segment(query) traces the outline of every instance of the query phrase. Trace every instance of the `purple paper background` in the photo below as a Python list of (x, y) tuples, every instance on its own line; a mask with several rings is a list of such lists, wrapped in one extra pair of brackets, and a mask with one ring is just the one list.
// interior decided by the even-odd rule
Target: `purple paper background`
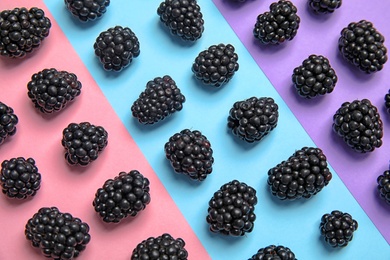
[[(269, 10), (269, 6), (274, 0), (248, 0), (243, 3), (237, 3), (233, 0), (213, 0), (220, 11), (279, 93), (318, 147), (322, 148), (327, 157), (328, 161), (387, 241), (390, 244), (390, 205), (379, 199), (376, 180), (379, 175), (389, 169), (390, 151), (390, 115), (385, 111), (384, 98), (390, 87), (390, 64), (385, 64), (384, 69), (372, 75), (365, 74), (345, 61), (338, 52), (338, 41), (341, 30), (351, 22), (356, 22), (363, 19), (371, 21), (377, 29), (386, 39), (390, 39), (390, 28), (388, 20), (389, 1), (377, 0), (368, 1), (364, 0), (343, 1), (342, 6), (332, 14), (320, 15), (315, 14), (308, 8), (306, 0), (292, 1), (296, 6), (301, 20), (297, 35), (292, 41), (278, 46), (262, 46), (253, 36), (252, 31), (258, 15)], [(348, 147), (332, 130), (332, 117), (343, 102), (367, 98), (379, 109), (384, 127), (383, 145), (372, 153), (360, 154)], [(310, 54), (323, 55), (329, 59), (338, 76), (338, 82), (333, 92), (328, 95), (309, 100), (299, 97), (292, 85), (291, 78), (293, 69), (301, 64)], [(385, 45), (389, 48), (389, 44), (385, 40)]]

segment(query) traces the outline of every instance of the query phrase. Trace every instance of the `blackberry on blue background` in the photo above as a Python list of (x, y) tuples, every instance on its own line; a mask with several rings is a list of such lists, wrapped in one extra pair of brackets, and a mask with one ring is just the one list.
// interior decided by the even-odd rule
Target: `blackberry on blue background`
[(18, 123), (18, 118), (13, 109), (2, 102), (0, 102), (0, 145), (3, 144), (6, 139), (15, 134), (17, 130), (16, 126)]
[(387, 170), (382, 174), (377, 177), (377, 187), (380, 197), (390, 205), (390, 170)]
[(340, 8), (342, 4), (342, 0), (309, 0), (308, 3), (310, 8), (316, 13), (320, 14), (333, 13), (336, 9)]
[(296, 260), (295, 254), (291, 251), (291, 249), (285, 246), (281, 245), (275, 246), (277, 245), (270, 245), (263, 248), (260, 248), (257, 253), (252, 256), (249, 260)]
[(107, 10), (107, 8), (110, 4), (110, 0), (64, 0), (65, 2), (66, 7), (73, 16), (77, 18), (81, 21), (84, 22), (93, 21), (101, 17)]

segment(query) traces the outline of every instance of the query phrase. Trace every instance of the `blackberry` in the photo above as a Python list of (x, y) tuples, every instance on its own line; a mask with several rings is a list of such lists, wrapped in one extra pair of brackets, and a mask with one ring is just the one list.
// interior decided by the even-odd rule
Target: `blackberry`
[(102, 188), (97, 189), (93, 203), (95, 211), (97, 212), (104, 222), (110, 222), (117, 223), (129, 216), (135, 217), (140, 211), (144, 210), (151, 200), (149, 192), (149, 180), (136, 170), (133, 170), (129, 172), (121, 172), (113, 179), (106, 180)]
[(390, 89), (387, 94), (386, 94), (384, 98), (385, 102), (385, 106), (388, 113), (390, 113)]
[(182, 110), (185, 97), (177, 86), (175, 82), (170, 76), (166, 75), (162, 77), (157, 77), (147, 83), (144, 91), (140, 94), (138, 98), (133, 104), (131, 108), (132, 114), (142, 124), (153, 124), (158, 122), (164, 119), (174, 113), (174, 112)]
[(157, 10), (161, 22), (170, 30), (171, 34), (179, 37), (185, 41), (189, 41), (193, 42), (197, 40), (201, 37), (204, 30), (204, 24), (203, 15), (201, 9), (196, 0), (165, 0), (161, 2)]
[(41, 180), (41, 175), (38, 171), (38, 169), (35, 164), (35, 160), (31, 158), (26, 159), (22, 157), (14, 158), (8, 160), (4, 160), (1, 165), (0, 182), (2, 189), (3, 194), (4, 194), (10, 198), (24, 199), (35, 196), (37, 192), (40, 188)]
[(107, 71), (116, 71), (118, 72), (127, 67), (132, 63), (133, 59), (139, 56), (140, 52), (140, 44), (138, 39), (134, 32), (129, 28), (120, 26), (116, 26), (100, 33), (95, 42), (93, 46), (95, 51), (95, 54), (103, 65), (103, 68)]
[(44, 12), (42, 9), (35, 7), (28, 9), (24, 7), (20, 8), (15, 8), (12, 10), (3, 10), (0, 14), (0, 55), (12, 58), (22, 58), (40, 46), (42, 42), (49, 34), (51, 26), (51, 22), (49, 18), (46, 17)]
[(367, 99), (355, 100), (351, 102), (344, 102), (336, 112), (333, 117), (333, 125), (332, 125), (334, 132), (338, 134), (338, 136), (342, 137), (345, 143), (354, 150), (361, 153), (371, 152), (382, 146), (383, 128), (383, 123), (380, 117), (380, 115), (376, 107)]
[(28, 96), (32, 101), (37, 109), (44, 113), (51, 113), (60, 111), (67, 106), (67, 104), (74, 100), (81, 92), (82, 85), (75, 74), (64, 71), (59, 71), (54, 68), (46, 69), (32, 75), (31, 80), (27, 83), (28, 92)]
[(238, 60), (238, 56), (235, 52), (234, 46), (230, 44), (219, 44), (217, 45), (211, 45), (208, 49), (203, 51), (199, 53), (194, 62), (192, 66), (192, 71), (197, 79), (201, 81), (205, 84), (214, 86), (215, 87), (219, 87), (227, 83), (231, 80), (235, 73), (239, 68)]
[(270, 245), (263, 248), (260, 248), (256, 254), (252, 256), (249, 260), (296, 260), (295, 255), (290, 249), (290, 248), (280, 245), (278, 246), (274, 245)]
[(140, 243), (134, 248), (132, 253), (131, 260), (150, 259), (169, 259), (186, 260), (188, 257), (188, 253), (185, 248), (185, 241), (181, 238), (174, 239), (169, 233), (165, 233), (160, 236), (156, 237), (149, 237), (148, 239), (144, 240)]
[(207, 223), (210, 225), (209, 228), (211, 232), (234, 236), (242, 236), (249, 232), (252, 232), (256, 218), (255, 212), (254, 212), (257, 201), (256, 190), (245, 183), (234, 180), (221, 186), (219, 190), (214, 193), (213, 197), (209, 200), (208, 214), (206, 218)]
[(170, 162), (176, 173), (181, 173), (188, 176), (192, 179), (202, 181), (212, 172), (212, 164), (214, 163), (213, 152), (209, 140), (198, 130), (183, 129), (180, 133), (177, 133), (170, 137), (169, 140), (164, 147), (166, 157)]
[(273, 195), (282, 200), (293, 200), (303, 198), (310, 198), (320, 192), (324, 187), (328, 185), (332, 177), (330, 170), (329, 170), (326, 157), (320, 148), (304, 147), (302, 149), (295, 151), (293, 155), (289, 157), (287, 161), (283, 161), (268, 171), (268, 178), (267, 182)]
[(300, 18), (297, 13), (297, 8), (292, 2), (284, 0), (279, 1), (275, 2), (270, 5), (270, 11), (258, 15), (256, 22), (254, 26), (253, 33), (254, 37), (258, 39), (261, 43), (266, 45), (270, 44), (275, 45), (289, 41), (293, 40), (297, 33), (299, 26), (300, 22)]
[(63, 213), (59, 211), (57, 207), (42, 207), (28, 221), (25, 226), (25, 236), (31, 243), (33, 247), (39, 248), (45, 257), (59, 260), (72, 259), (78, 257), (82, 251), (84, 251), (91, 238), (89, 231), (89, 225), (78, 218), (74, 217), (69, 213)]
[(324, 95), (332, 92), (334, 89), (338, 79), (334, 69), (331, 66), (328, 59), (321, 55), (311, 55), (303, 61), (301, 65), (295, 68), (293, 72), (292, 79), (294, 86), (300, 96), (309, 99), (313, 98), (317, 96)]
[(84, 22), (93, 21), (101, 17), (106, 11), (110, 3), (110, 0), (64, 0), (65, 2), (66, 7), (73, 16), (77, 18), (81, 21)]
[(343, 247), (347, 246), (350, 241), (351, 241), (353, 237), (353, 233), (358, 229), (358, 222), (352, 218), (352, 216), (348, 213), (344, 213), (338, 210), (334, 210), (329, 214), (324, 214), (321, 219), (320, 230), (321, 234), (325, 240), (330, 246), (335, 247)]
[(102, 127), (93, 125), (88, 122), (83, 122), (78, 124), (76, 123), (71, 123), (63, 130), (63, 134), (61, 142), (63, 147), (65, 148), (65, 158), (69, 165), (77, 165), (86, 166), (98, 158), (99, 153), (102, 152), (108, 143), (108, 134), (106, 130)]
[(1, 102), (0, 103), (0, 145), (4, 143), (4, 142), (8, 137), (13, 136), (16, 132), (16, 126), (18, 122), (18, 118), (16, 114), (14, 114), (14, 109)]
[(385, 39), (383, 35), (379, 32), (377, 30), (370, 21), (364, 20), (357, 22), (352, 22), (346, 27), (342, 29), (338, 44), (338, 48), (342, 56), (349, 62), (364, 72), (368, 74), (377, 72), (381, 70), (388, 59), (387, 54), (387, 49), (384, 44)]
[(235, 102), (230, 110), (228, 118), (228, 128), (232, 130), (233, 135), (237, 136), (241, 139), (251, 143), (261, 140), (273, 130), (277, 125), (279, 115), (278, 110), (278, 106), (271, 97), (252, 97), (242, 101)]
[(383, 174), (378, 176), (377, 181), (378, 186), (377, 187), (380, 197), (385, 200), (389, 205), (390, 203), (390, 171), (388, 170), (383, 173)]
[(316, 13), (320, 14), (333, 13), (336, 9), (340, 8), (342, 4), (342, 0), (309, 0), (308, 3), (309, 7)]

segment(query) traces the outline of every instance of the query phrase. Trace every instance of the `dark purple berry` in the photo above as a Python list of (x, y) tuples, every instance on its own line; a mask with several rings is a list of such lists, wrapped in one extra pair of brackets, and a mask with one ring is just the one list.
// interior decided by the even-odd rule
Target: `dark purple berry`
[(382, 174), (378, 176), (377, 181), (377, 187), (380, 197), (386, 202), (390, 205), (390, 171), (388, 170)]
[(309, 0), (308, 3), (309, 7), (316, 13), (320, 14), (333, 13), (336, 9), (340, 8), (342, 4), (342, 0)]
[(277, 245), (270, 245), (263, 248), (260, 248), (256, 254), (252, 256), (249, 260), (296, 260), (295, 254), (290, 250), (290, 248), (280, 245), (276, 246)]
[(101, 17), (106, 11), (110, 3), (110, 0), (64, 0), (65, 2), (66, 7), (73, 16), (77, 18), (81, 21), (84, 22), (93, 21)]
[(15, 113), (14, 115), (14, 111), (12, 108), (1, 102), (0, 103), (0, 145), (4, 143), (4, 142), (8, 137), (13, 136), (16, 132), (16, 126), (18, 122), (18, 118)]

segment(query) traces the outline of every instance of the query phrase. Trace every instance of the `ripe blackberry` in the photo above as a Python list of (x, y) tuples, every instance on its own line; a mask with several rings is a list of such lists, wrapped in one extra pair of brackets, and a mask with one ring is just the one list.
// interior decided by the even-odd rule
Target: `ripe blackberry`
[(390, 113), (390, 89), (387, 94), (386, 94), (384, 99), (385, 101), (385, 106), (388, 113)]
[(0, 182), (2, 189), (3, 194), (4, 194), (10, 198), (24, 199), (35, 196), (37, 192), (40, 188), (41, 180), (41, 175), (38, 171), (33, 158), (26, 159), (22, 157), (14, 158), (8, 160), (4, 160), (1, 165)]
[(102, 16), (106, 11), (110, 3), (110, 0), (64, 0), (66, 5), (66, 8), (70, 11), (73, 16), (77, 18), (81, 21), (84, 22), (93, 21)]
[(290, 248), (280, 245), (279, 246), (273, 245), (269, 245), (269, 246), (262, 248), (260, 248), (256, 254), (252, 256), (249, 260), (296, 260), (295, 255), (290, 249)]
[(235, 102), (230, 110), (228, 118), (228, 128), (231, 129), (233, 134), (241, 139), (250, 143), (261, 140), (273, 130), (277, 125), (279, 115), (278, 110), (278, 106), (271, 97), (252, 97), (242, 101)]
[(300, 96), (309, 99), (313, 98), (317, 96), (324, 95), (332, 92), (334, 89), (338, 79), (336, 74), (334, 70), (331, 66), (328, 59), (321, 55), (311, 55), (303, 61), (301, 65), (295, 68), (293, 72), (292, 79), (294, 86)]
[(170, 76), (166, 75), (162, 77), (157, 77), (149, 81), (146, 85), (146, 89), (140, 94), (138, 98), (133, 104), (131, 108), (132, 114), (142, 124), (153, 124), (158, 122), (164, 119), (174, 113), (174, 112), (182, 110), (185, 97), (177, 86), (174, 80)]
[(125, 172), (120, 172), (115, 178), (106, 180), (102, 188), (99, 188), (96, 193), (93, 203), (94, 208), (104, 222), (110, 222), (117, 223), (129, 216), (135, 217), (140, 211), (144, 210), (151, 200), (149, 192), (149, 180), (136, 170), (133, 170), (127, 173)]
[(308, 3), (309, 7), (316, 13), (320, 14), (333, 13), (336, 9), (340, 8), (342, 4), (342, 0), (309, 0)]
[(321, 219), (320, 230), (321, 234), (325, 240), (330, 246), (335, 247), (343, 247), (347, 246), (350, 241), (352, 240), (354, 231), (358, 230), (358, 222), (352, 218), (350, 214), (342, 212), (338, 210), (334, 210), (329, 214), (324, 214)]
[(106, 130), (102, 127), (93, 125), (88, 122), (83, 122), (78, 124), (76, 123), (71, 123), (63, 130), (62, 145), (65, 149), (65, 158), (67, 162), (71, 165), (78, 165), (85, 166), (89, 164), (93, 161), (97, 159), (100, 152), (102, 152), (108, 143), (108, 134)]
[(81, 92), (82, 85), (75, 74), (64, 71), (58, 71), (54, 68), (46, 69), (32, 75), (31, 80), (27, 83), (28, 92), (28, 96), (32, 101), (37, 109), (44, 113), (51, 113), (60, 111), (67, 106), (67, 104), (74, 100)]
[(346, 60), (360, 69), (360, 70), (369, 74), (382, 70), (382, 69), (388, 58), (387, 55), (387, 49), (384, 44), (385, 38), (380, 32), (379, 33), (370, 21), (362, 20), (358, 22), (352, 22), (346, 27), (342, 29), (338, 44), (339, 51)]
[(235, 73), (239, 68), (238, 60), (238, 56), (235, 52), (234, 46), (230, 44), (219, 44), (217, 45), (211, 45), (208, 49), (203, 51), (199, 53), (194, 62), (192, 67), (192, 71), (197, 79), (201, 81), (205, 84), (211, 85), (215, 87), (219, 87), (227, 83), (231, 80)]
[(39, 47), (44, 39), (49, 35), (51, 24), (50, 19), (46, 17), (44, 11), (36, 7), (33, 7), (29, 9), (24, 7), (20, 8), (15, 8), (12, 10), (3, 10), (0, 14), (0, 55), (12, 58), (21, 58), (26, 56), (26, 54), (31, 52)]
[(214, 161), (212, 148), (210, 143), (206, 136), (203, 135), (200, 131), (196, 130), (192, 131), (188, 129), (184, 129), (179, 133), (177, 133), (170, 137), (168, 142), (164, 146), (166, 157), (170, 162), (176, 173), (181, 173), (188, 176), (192, 179), (202, 181), (212, 172), (212, 165)]
[(339, 109), (338, 109), (333, 117), (333, 130), (341, 137), (342, 137), (346, 144), (354, 150), (361, 153), (372, 152), (375, 148), (379, 148), (382, 144), (383, 130), (383, 124), (377, 109), (367, 98), (362, 100), (355, 100), (351, 102), (344, 102)]
[(389, 205), (390, 203), (390, 171), (388, 170), (383, 173), (383, 174), (378, 176), (377, 181), (378, 186), (377, 187), (380, 197), (385, 200)]
[(221, 186), (219, 190), (215, 192), (209, 202), (208, 213), (206, 220), (210, 226), (209, 228), (211, 232), (234, 236), (242, 236), (249, 232), (252, 232), (256, 218), (254, 211), (257, 201), (256, 190), (245, 183), (234, 180)]
[(293, 200), (303, 198), (310, 198), (322, 190), (330, 182), (332, 175), (328, 167), (326, 156), (325, 156), (320, 148), (304, 147), (302, 149), (295, 151), (293, 155), (288, 158), (288, 160), (283, 161), (268, 171), (268, 178), (267, 182), (273, 195), (282, 200)]
[(25, 226), (25, 235), (27, 239), (31, 241), (32, 246), (39, 248), (45, 257), (51, 258), (59, 260), (72, 259), (78, 257), (81, 252), (85, 249), (91, 238), (89, 231), (89, 225), (78, 218), (73, 217), (70, 213), (62, 213), (55, 207), (43, 207), (29, 219)]
[(253, 31), (254, 37), (258, 39), (263, 44), (269, 44), (276, 45), (287, 41), (291, 41), (296, 35), (299, 27), (300, 22), (300, 18), (297, 14), (297, 9), (295, 5), (291, 2), (286, 0), (280, 0), (275, 2), (270, 5), (270, 11), (258, 15)]
[(140, 243), (134, 248), (132, 253), (131, 260), (150, 259), (169, 259), (186, 260), (188, 257), (188, 253), (185, 248), (185, 241), (181, 238), (174, 239), (169, 233), (165, 233), (160, 236), (156, 237), (149, 237), (148, 239), (144, 240)]
[(16, 126), (18, 122), (18, 118), (16, 114), (14, 114), (14, 110), (12, 108), (1, 102), (0, 103), (0, 145), (4, 143), (4, 142), (9, 136), (13, 136), (16, 132)]
[(138, 57), (140, 53), (140, 44), (138, 39), (134, 32), (129, 28), (120, 26), (116, 26), (100, 33), (95, 42), (93, 46), (95, 51), (95, 54), (103, 65), (103, 68), (107, 71), (115, 71), (119, 72), (124, 68), (129, 66), (132, 62), (134, 58)]
[(193, 42), (201, 38), (202, 34), (204, 30), (204, 24), (203, 15), (201, 9), (196, 0), (165, 0), (161, 2), (157, 10), (161, 22), (170, 30), (171, 34), (179, 37), (185, 41), (191, 41)]

